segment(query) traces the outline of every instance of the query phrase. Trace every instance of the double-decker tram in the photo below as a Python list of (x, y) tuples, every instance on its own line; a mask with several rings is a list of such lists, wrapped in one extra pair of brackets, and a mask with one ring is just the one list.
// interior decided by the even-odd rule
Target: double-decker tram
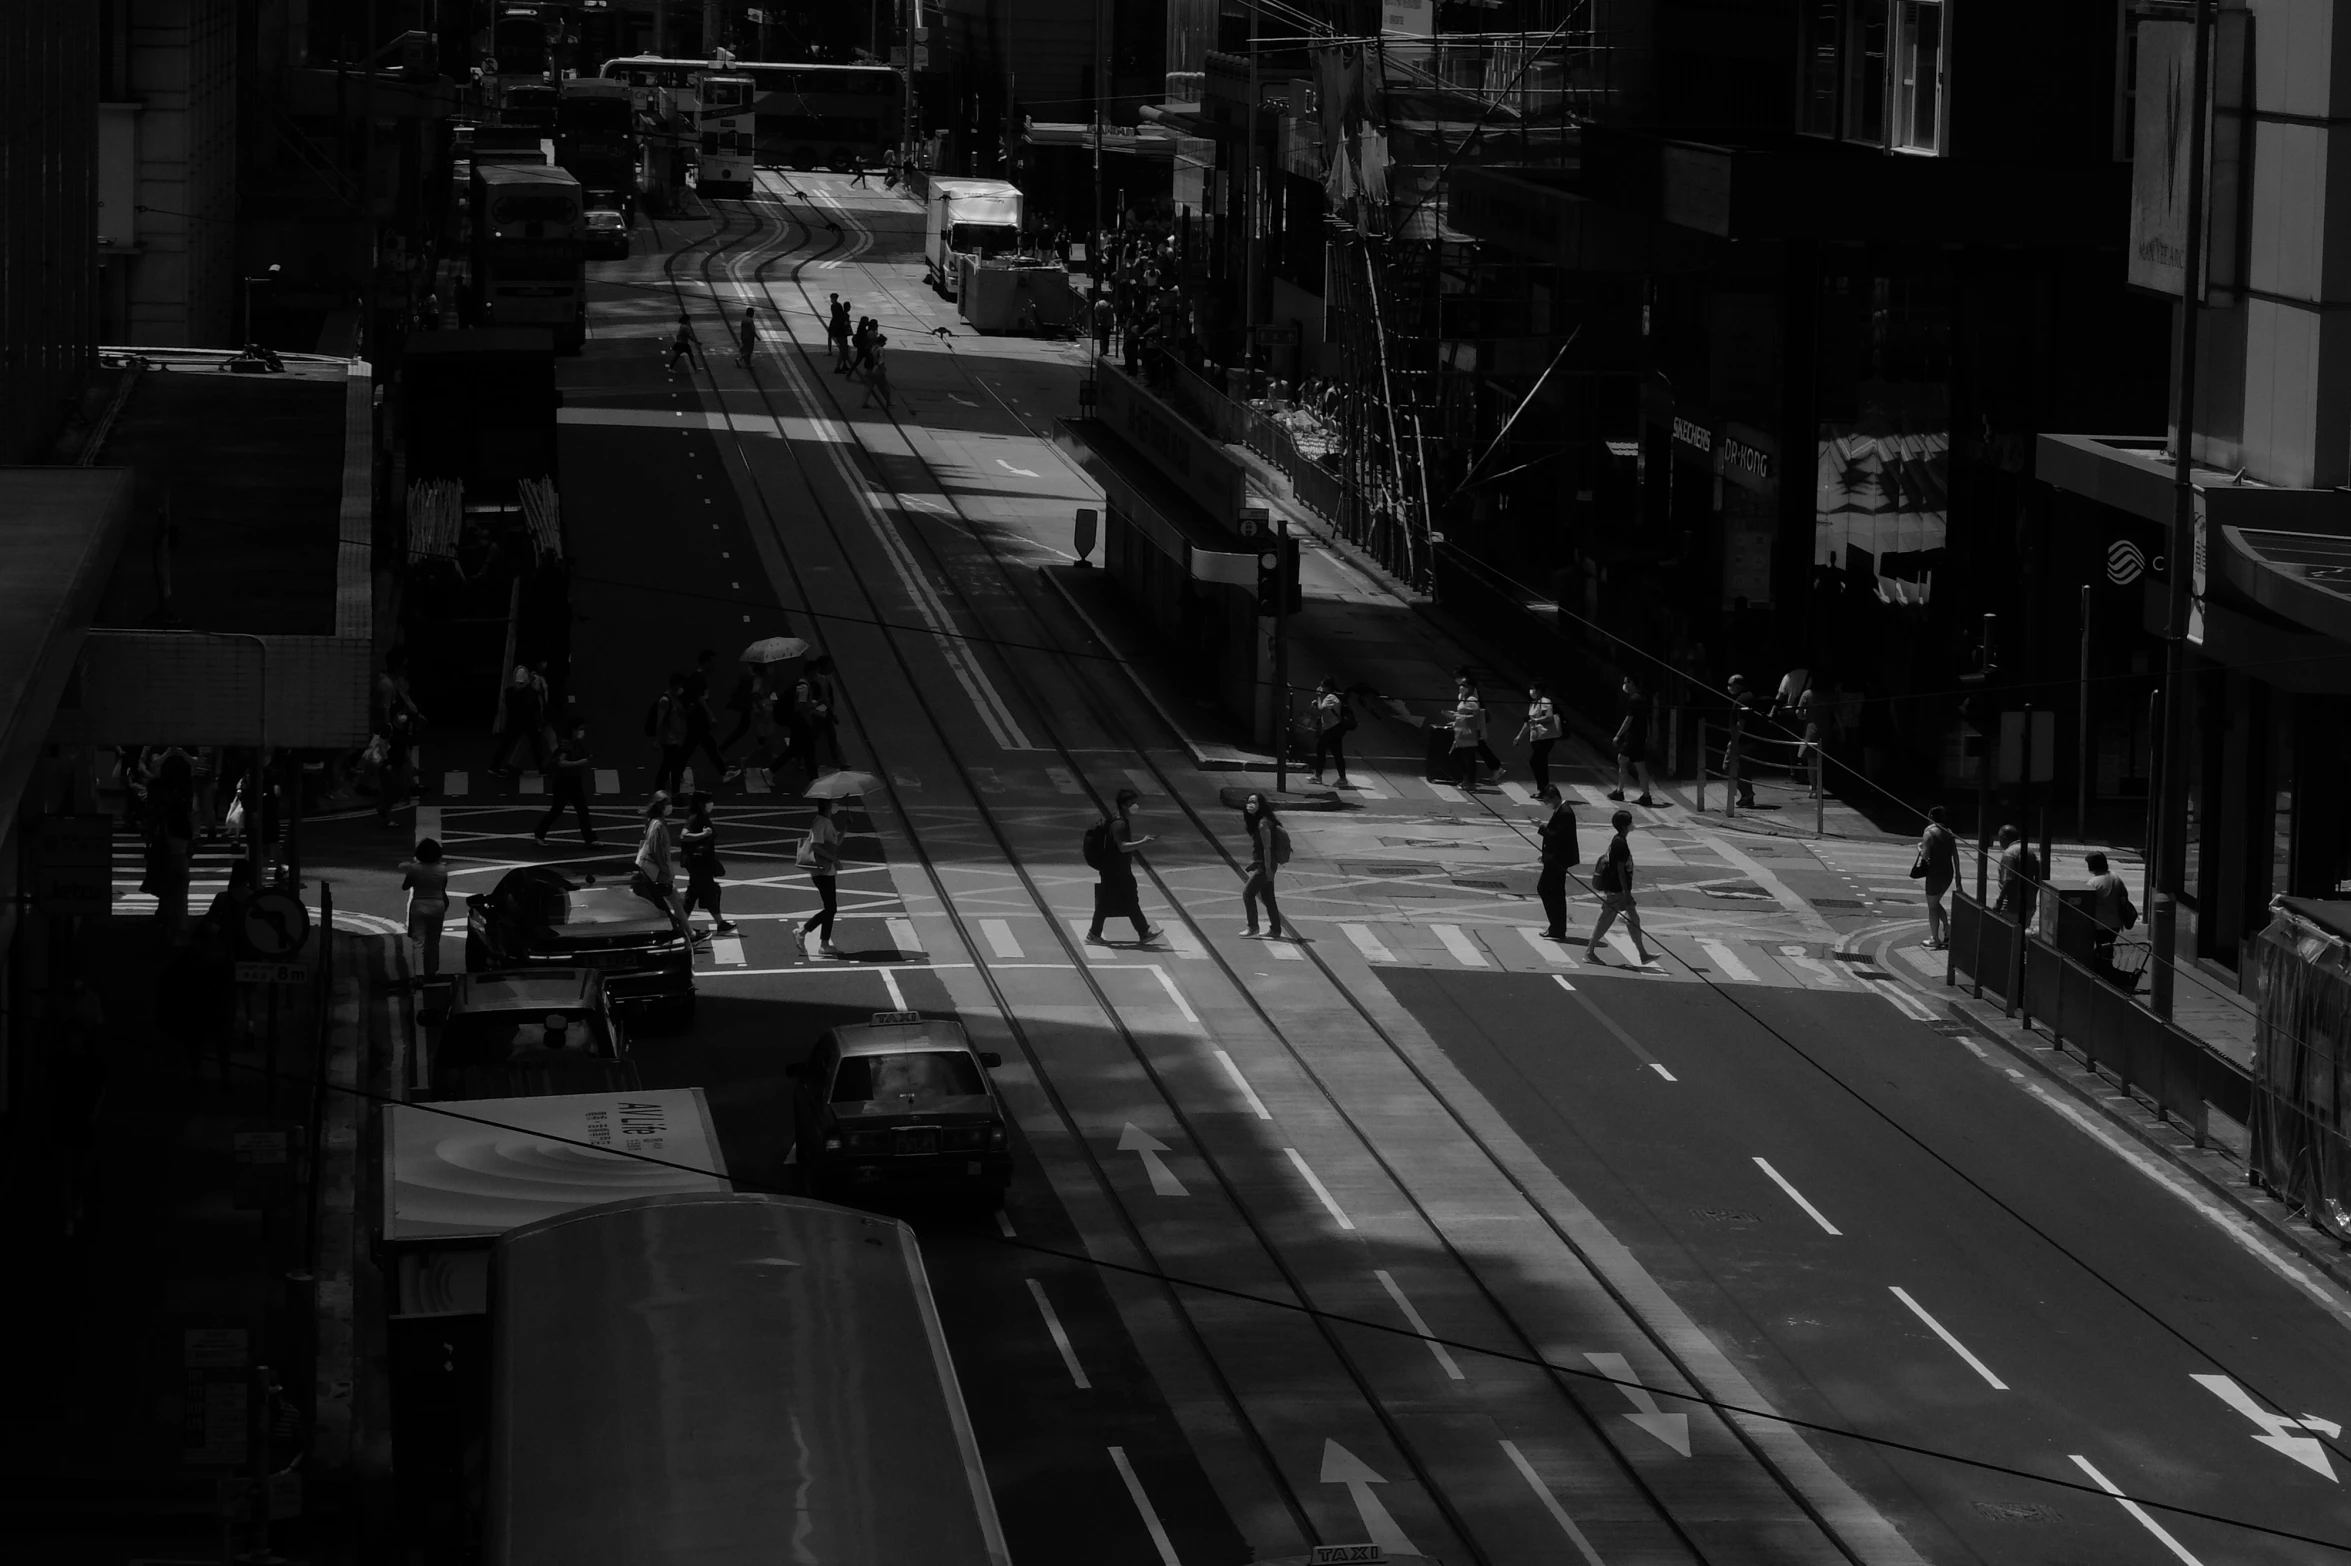
[(569, 172), (541, 165), (475, 162), (470, 183), (470, 301), (474, 324), (486, 327), (537, 327), (552, 331), (559, 351), (577, 352), (586, 337), (584, 282), (585, 218), (581, 186)]
[(665, 88), (683, 106), (689, 106), (699, 83), (718, 75), (747, 78), (752, 83), (756, 162), (766, 166), (844, 171), (861, 162), (867, 168), (882, 168), (903, 131), (904, 80), (896, 69), (875, 65), (762, 62), (724, 64), (653, 56), (629, 56), (605, 61), (602, 72), (648, 97)]
[(702, 81), (696, 152), (696, 187), (703, 196), (749, 197), (753, 192), (757, 145), (753, 104), (754, 87), (749, 77), (728, 74), (706, 76)]

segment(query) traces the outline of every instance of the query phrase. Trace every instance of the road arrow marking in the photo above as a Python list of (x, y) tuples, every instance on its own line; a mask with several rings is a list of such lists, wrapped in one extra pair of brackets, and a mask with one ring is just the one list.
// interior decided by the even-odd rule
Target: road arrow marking
[(1643, 1387), (1625, 1384), (1636, 1380), (1626, 1356), (1614, 1353), (1588, 1353), (1585, 1357), (1601, 1374), (1620, 1384), (1619, 1388), (1636, 1409), (1624, 1417), (1686, 1458), (1692, 1454), (1686, 1414), (1662, 1412), (1653, 1394)]
[(2314, 1435), (2286, 1433), (2307, 1428), (2324, 1430), (2330, 1437), (2339, 1433), (2339, 1426), (2330, 1421), (2309, 1422), (2265, 1410), (2229, 1376), (2200, 1374), (2190, 1378), (2259, 1427), (2262, 1433), (2251, 1438), (2334, 1482), (2338, 1482), (2323, 1445)]
[(1124, 1126), (1117, 1146), (1119, 1151), (1138, 1153), (1156, 1195), (1182, 1197), (1189, 1192), (1160, 1156), (1169, 1150), (1168, 1146), (1130, 1122)]
[(1006, 459), (998, 458), (996, 461), (999, 467), (1014, 475), (1028, 477), (1039, 477), (1037, 471), (1016, 467)]
[(1370, 1542), (1392, 1555), (1416, 1555), (1420, 1553), (1370, 1488), (1388, 1481), (1337, 1442), (1326, 1438), (1320, 1477), (1322, 1483), (1345, 1485), (1365, 1527)]

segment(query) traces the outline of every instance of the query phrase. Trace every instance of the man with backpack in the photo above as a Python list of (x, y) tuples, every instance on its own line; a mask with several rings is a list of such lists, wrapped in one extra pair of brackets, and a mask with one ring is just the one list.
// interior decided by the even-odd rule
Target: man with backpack
[(1632, 935), (1641, 966), (1649, 967), (1655, 960), (1647, 951), (1633, 896), (1634, 865), (1628, 840), (1634, 819), (1628, 810), (1618, 809), (1611, 819), (1615, 834), (1604, 850), (1593, 879), (1593, 888), (1602, 897), (1601, 913), (1586, 946), (1586, 960), (1597, 965), (1606, 965), (1598, 954), (1598, 945), (1618, 917), (1622, 917)]
[(643, 732), (660, 747), (654, 786), (657, 792), (670, 796), (682, 791), (682, 780), (690, 744), (690, 732), (686, 706), (686, 676), (681, 672), (672, 671), (663, 694), (658, 696), (646, 716)]
[(1097, 873), (1094, 914), (1087, 938), (1088, 944), (1108, 944), (1103, 932), (1106, 919), (1123, 916), (1135, 926), (1137, 944), (1148, 943), (1160, 932), (1148, 924), (1141, 910), (1132, 856), (1154, 838), (1135, 835), (1132, 814), (1139, 804), (1139, 793), (1131, 787), (1120, 789), (1115, 798), (1116, 817), (1102, 819), (1087, 829), (1081, 842), (1085, 863)]

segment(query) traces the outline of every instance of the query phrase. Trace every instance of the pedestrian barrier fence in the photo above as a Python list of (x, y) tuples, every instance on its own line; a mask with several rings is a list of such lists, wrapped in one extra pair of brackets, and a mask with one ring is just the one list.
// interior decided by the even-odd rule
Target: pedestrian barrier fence
[(559, 560), (563, 557), (559, 494), (551, 479), (526, 478), (517, 480), (517, 490), (527, 530), (538, 561)]
[(1816, 738), (1793, 736), (1766, 724), (1735, 717), (1728, 724), (1698, 722), (1698, 761), (1695, 801), (1698, 812), (1707, 809), (1708, 782), (1719, 779), (1724, 785), (1724, 814), (1734, 817), (1741, 808), (1754, 808), (1749, 800), (1753, 779), (1772, 769), (1808, 781), (1815, 806), (1815, 836), (1825, 835), (1825, 795), (1822, 752)]
[[(2031, 932), (2032, 919), (1985, 905), (1954, 887), (1948, 941), (1949, 983), (1967, 982), (1976, 995), (1993, 994), (2028, 1027), (2039, 1018), (2058, 1047), (2079, 1051), (2087, 1063), (2154, 1107), (2160, 1117), (2180, 1123), (2202, 1147), (2209, 1136), (2209, 1118), (2214, 1112), (2241, 1125), (2251, 1125), (2255, 1087), (2247, 1069), (2139, 1004), (2114, 971), (2087, 962)], [(2056, 898), (2043, 897), (2044, 927), (2058, 919)]]
[(437, 558), (455, 561), (463, 523), (463, 486), (457, 479), (430, 479), (411, 484), (407, 499), (407, 551), (410, 559)]
[(2345, 1040), (2351, 1040), (2351, 929), (2345, 926), (2346, 903), (2280, 897), (2273, 904), (2273, 919), (2245, 948), (2258, 1012), (2248, 1160), (2252, 1178), (2337, 1238), (2351, 1241), (2351, 1145), (2346, 1142), (2345, 1121), (2351, 1114), (2351, 1065), (2345, 1058)]

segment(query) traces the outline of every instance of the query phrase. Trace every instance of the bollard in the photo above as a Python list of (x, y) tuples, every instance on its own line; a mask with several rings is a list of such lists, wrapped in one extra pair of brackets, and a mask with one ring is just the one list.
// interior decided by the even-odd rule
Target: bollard
[(1695, 810), (1702, 814), (1706, 809), (1706, 788), (1708, 779), (1706, 726), (1702, 717), (1697, 726), (1697, 761), (1695, 795)]
[(1816, 840), (1825, 837), (1825, 795), (1822, 757), (1818, 744), (1812, 745), (1811, 769), (1813, 794), (1815, 802), (1815, 830)]

